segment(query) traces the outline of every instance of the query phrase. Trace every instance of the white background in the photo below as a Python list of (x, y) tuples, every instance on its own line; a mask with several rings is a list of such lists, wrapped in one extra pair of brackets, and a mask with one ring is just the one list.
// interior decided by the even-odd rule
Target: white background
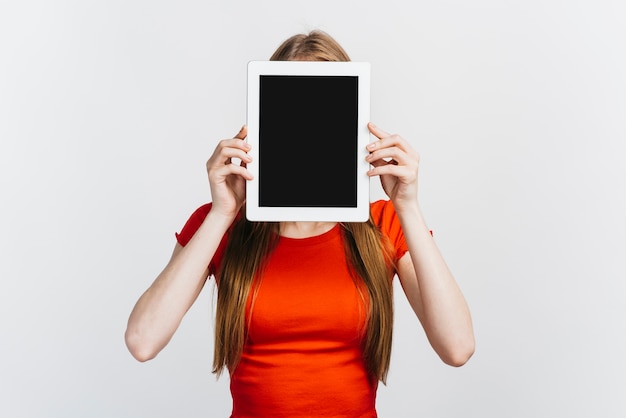
[[(246, 61), (266, 59), (287, 36), (317, 28), (326, 30), (345, 47), (352, 59), (372, 64), (372, 120), (382, 128), (403, 135), (421, 152), (420, 201), (435, 237), (471, 306), (477, 341), (475, 356), (460, 370), (444, 365), (436, 356), (399, 290), (397, 294), (397, 325), (388, 386), (379, 388), (378, 407), (380, 417), (626, 417), (626, 256), (624, 141), (626, 137), (626, 38), (624, 1), (495, 0), (418, 2), (392, 1), (27, 1), (0, 1), (0, 417), (228, 417), (231, 406), (226, 377), (217, 382), (211, 373), (214, 289), (208, 284), (165, 351), (148, 363), (135, 362), (122, 339), (130, 309), (169, 259), (176, 233), (195, 208), (210, 199), (204, 164), (219, 139), (234, 135), (245, 121)], [(382, 196), (374, 185), (373, 198)]]

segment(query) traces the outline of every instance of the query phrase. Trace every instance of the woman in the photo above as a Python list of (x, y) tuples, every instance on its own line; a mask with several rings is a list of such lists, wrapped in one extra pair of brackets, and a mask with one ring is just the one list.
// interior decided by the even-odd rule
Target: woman
[[(407, 298), (420, 321), (433, 348), (444, 362), (453, 366), (462, 366), (474, 352), (474, 337), (469, 309), (461, 292), (434, 242), (422, 215), (418, 201), (418, 175), (419, 155), (403, 137), (390, 134), (370, 123), (367, 128), (378, 140), (368, 145), (369, 177), (378, 177), (389, 199), (371, 203), (369, 221), (364, 223), (298, 222), (263, 223), (247, 221), (242, 214), (246, 181), (252, 178), (245, 165), (251, 161), (245, 125), (234, 138), (221, 140), (206, 164), (213, 202), (196, 209), (177, 236), (178, 241), (169, 263), (137, 303), (130, 316), (125, 341), (132, 355), (141, 362), (155, 357), (167, 344), (210, 276), (214, 276), (218, 285), (214, 363), (214, 372), (219, 375), (225, 368), (229, 371), (233, 401), (232, 417), (285, 417), (318, 416), (376, 417), (375, 400), (378, 381), (385, 383), (390, 361), (393, 316), (392, 295), (392, 278), (397, 274)], [(289, 38), (273, 53), (272, 60), (348, 61), (349, 57), (340, 45), (325, 32), (314, 31)], [(231, 164), (233, 158), (241, 160), (241, 164)]]

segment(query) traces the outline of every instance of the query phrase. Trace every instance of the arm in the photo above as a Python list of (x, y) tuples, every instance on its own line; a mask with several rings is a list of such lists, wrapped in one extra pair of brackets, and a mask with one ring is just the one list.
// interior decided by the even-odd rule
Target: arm
[(379, 140), (367, 146), (370, 153), (367, 160), (374, 166), (367, 175), (380, 177), (383, 188), (392, 201), (401, 223), (409, 251), (398, 261), (398, 277), (409, 302), (420, 321), (431, 345), (442, 360), (447, 364), (460, 367), (470, 358), (474, 351), (474, 337), (471, 317), (466, 301), (435, 243), (423, 218), (417, 198), (417, 177), (419, 162), (419, 156), (404, 139), (397, 135), (391, 135), (370, 124), (369, 129)]
[(180, 324), (184, 316), (198, 296), (208, 276), (208, 266), (215, 251), (228, 225), (214, 219), (210, 211), (205, 220), (188, 244), (184, 247), (177, 243), (170, 260), (164, 269), (139, 299), (129, 317), (125, 338), (128, 349), (135, 358), (140, 361), (146, 361), (155, 357), (168, 343)]
[[(245, 126), (234, 138), (221, 141), (207, 163), (207, 168), (213, 201), (212, 209), (187, 245), (176, 244), (170, 260), (164, 269), (139, 299), (130, 315), (125, 335), (125, 341), (130, 352), (138, 361), (144, 361), (154, 358), (167, 344), (180, 324), (184, 316), (198, 296), (208, 276), (208, 266), (223, 236), (235, 218), (245, 199), (245, 181), (251, 178), (244, 165), (251, 160), (247, 153), (249, 147), (245, 142), (246, 131)], [(242, 161), (241, 165), (231, 164), (231, 158), (238, 158)]]

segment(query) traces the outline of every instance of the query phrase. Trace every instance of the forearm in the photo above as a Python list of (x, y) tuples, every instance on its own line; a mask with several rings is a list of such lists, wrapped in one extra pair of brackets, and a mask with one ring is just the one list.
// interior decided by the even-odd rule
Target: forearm
[(397, 209), (411, 258), (416, 284), (403, 283), (409, 299), (425, 330), (431, 344), (440, 357), (448, 364), (457, 365), (463, 364), (474, 351), (474, 336), (470, 312), (465, 299), (461, 291), (429, 231), (418, 204), (414, 204), (402, 206)]
[(205, 220), (188, 243), (183, 247), (177, 246), (168, 264), (137, 302), (129, 318), (125, 337), (127, 345), (134, 357), (141, 361), (149, 360), (157, 355), (167, 344), (175, 332), (186, 313), (198, 296), (206, 280), (208, 272), (207, 268), (220, 242), (230, 223), (228, 219), (221, 218), (209, 212)]

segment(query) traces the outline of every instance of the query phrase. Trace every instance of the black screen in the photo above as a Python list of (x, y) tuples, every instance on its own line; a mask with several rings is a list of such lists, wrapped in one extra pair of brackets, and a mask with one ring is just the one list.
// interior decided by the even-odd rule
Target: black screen
[(291, 76), (261, 75), (260, 80), (259, 148), (259, 205), (267, 207), (357, 207), (357, 160), (358, 76)]

